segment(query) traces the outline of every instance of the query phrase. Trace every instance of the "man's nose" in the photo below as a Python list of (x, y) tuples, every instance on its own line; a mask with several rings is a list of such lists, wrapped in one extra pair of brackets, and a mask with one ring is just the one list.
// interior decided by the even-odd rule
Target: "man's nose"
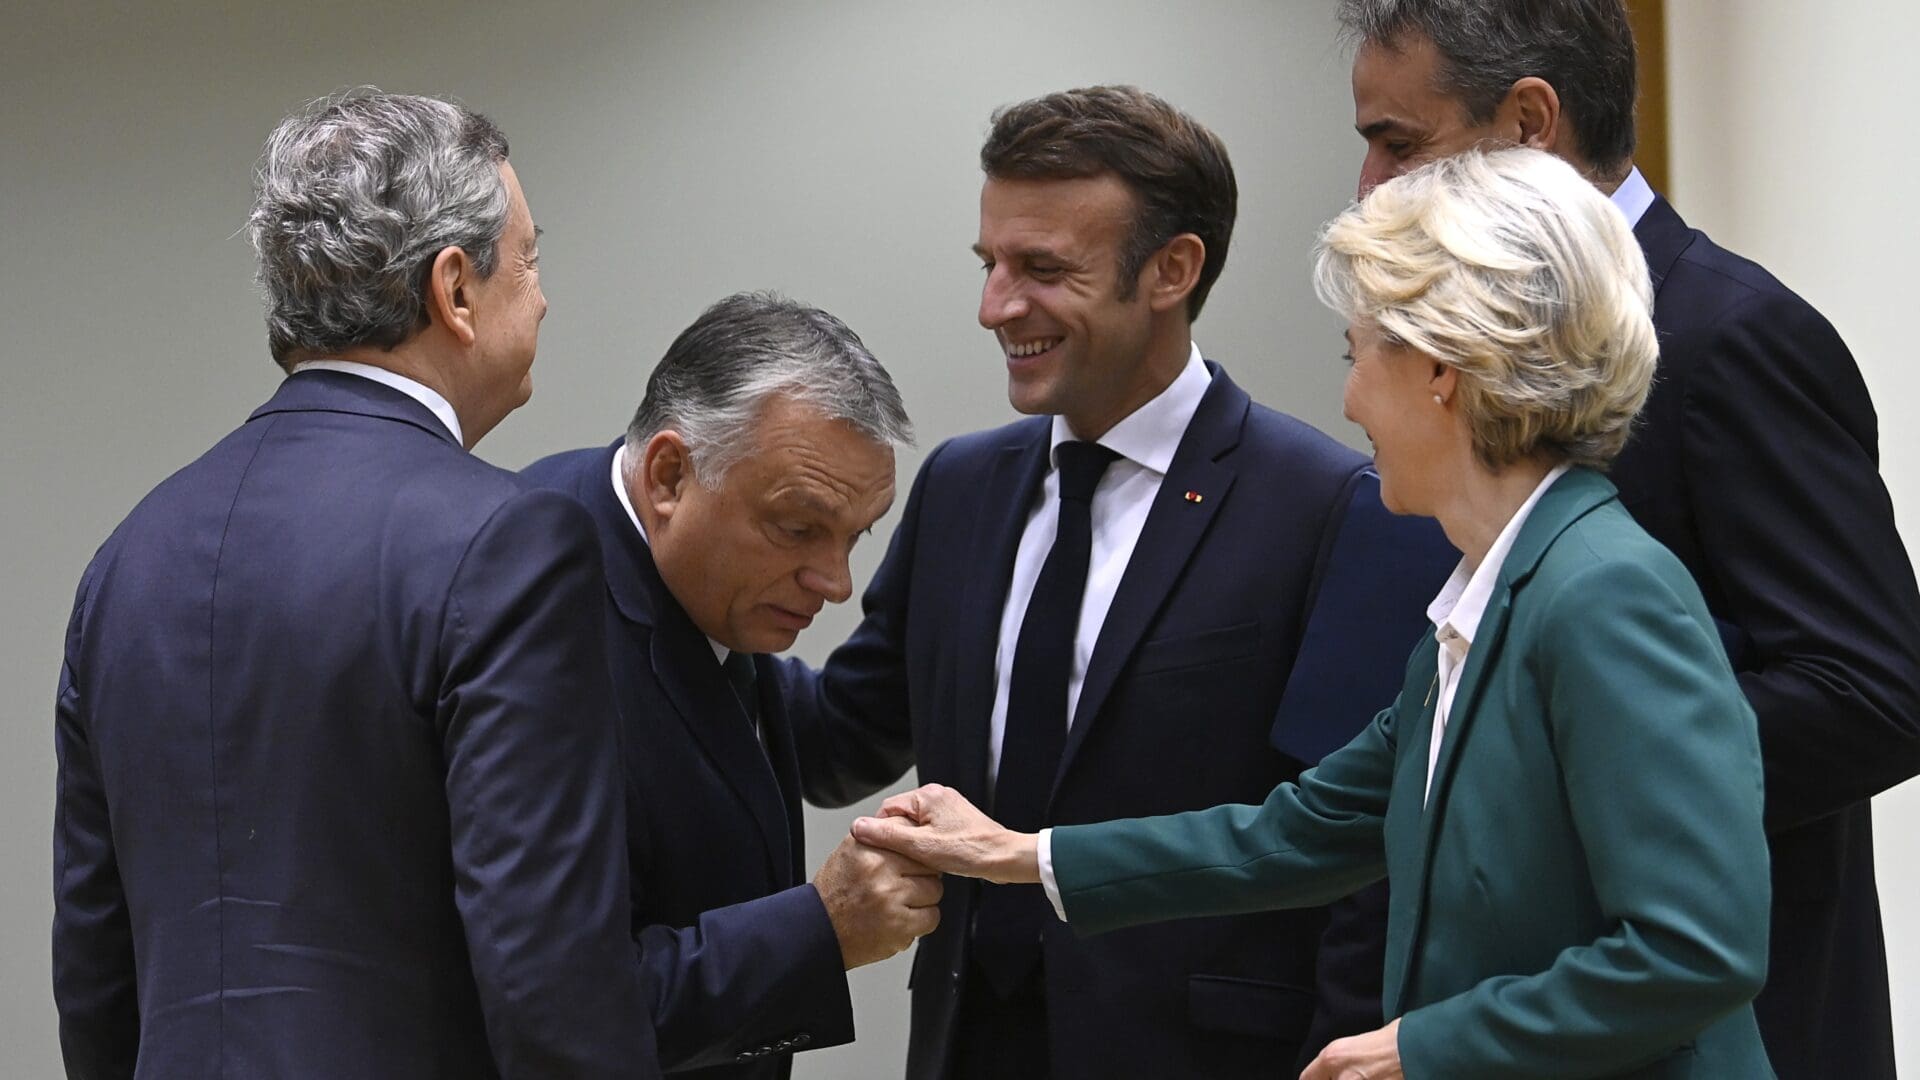
[(1023, 292), (1003, 271), (997, 267), (990, 271), (983, 288), (978, 318), (983, 327), (992, 330), (1027, 314), (1028, 305)]
[(827, 602), (836, 604), (844, 602), (850, 598), (852, 593), (850, 563), (845, 555), (811, 564), (802, 569), (799, 582), (807, 591), (824, 598)]

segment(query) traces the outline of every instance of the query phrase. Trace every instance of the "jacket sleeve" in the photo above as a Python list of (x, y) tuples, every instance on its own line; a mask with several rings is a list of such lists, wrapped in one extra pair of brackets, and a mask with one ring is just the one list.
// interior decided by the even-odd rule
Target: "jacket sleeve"
[(777, 684), (792, 724), (804, 799), (818, 807), (844, 808), (898, 780), (914, 762), (905, 637), (924, 489), (946, 444), (931, 452), (917, 475), (885, 557), (862, 597), (863, 620), (849, 639), (832, 653), (823, 668), (816, 670), (796, 658), (777, 659)]
[(56, 700), (55, 739), (57, 770), (53, 871), (55, 910), (52, 939), (54, 996), (59, 1016), (59, 1036), (67, 1074), (73, 1080), (105, 1080), (133, 1077), (140, 1033), (131, 922), (113, 844), (108, 806), (91, 739), (78, 666), (92, 569), (82, 583), (69, 626)]
[(582, 507), (557, 491), (528, 491), (505, 501), (469, 543), (451, 582), (442, 637), (443, 677), (439, 702), (455, 889), (491, 1047), (503, 1078), (656, 1076), (654, 1041), (630, 940), (623, 787), (602, 630), (605, 578), (596, 534)]
[(1851, 355), (1833, 328), (1799, 297), (1779, 290), (1754, 293), (1716, 320), (1662, 346), (1698, 357), (1684, 384), (1683, 466), (1711, 582), (1702, 584), (1730, 625), (1723, 628), (1741, 685), (1758, 718), (1766, 772), (1768, 831), (1777, 832), (1859, 802), (1920, 773), (1920, 594), (1877, 468), (1877, 423), (1869, 396)]
[(837, 938), (816, 889), (809, 883), (746, 902), (704, 912), (692, 927), (646, 926), (635, 938), (656, 1025), (661, 1064), (669, 1072), (748, 1061), (764, 1056), (845, 1044), (854, 1038), (852, 1006)]
[(1630, 560), (1597, 563), (1559, 583), (1545, 607), (1532, 650), (1502, 662), (1528, 664), (1539, 676), (1552, 746), (1575, 834), (1608, 932), (1593, 942), (1566, 948), (1542, 972), (1491, 977), (1457, 995), (1410, 1011), (1400, 1020), (1399, 1047), (1406, 1075), (1499, 1078), (1611, 1075), (1651, 1063), (1752, 999), (1764, 980), (1768, 934), (1769, 866), (1764, 832), (1758, 744), (1751, 712), (1741, 698), (1701, 605), (1692, 609), (1655, 570)]
[(1278, 785), (1261, 806), (1231, 805), (1178, 814), (1052, 829), (1053, 867), (1067, 921), (1078, 933), (1091, 934), (1177, 918), (1250, 913), (1280, 908), (1323, 905), (1385, 876), (1383, 828), (1395, 754), (1394, 709), (1383, 710), (1355, 739), (1294, 781)]

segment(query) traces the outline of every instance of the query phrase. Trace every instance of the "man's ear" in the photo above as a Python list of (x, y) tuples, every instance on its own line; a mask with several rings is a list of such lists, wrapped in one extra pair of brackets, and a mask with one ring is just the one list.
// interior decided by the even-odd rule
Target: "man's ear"
[(471, 304), (472, 285), (477, 279), (475, 268), (464, 250), (457, 246), (447, 246), (436, 255), (429, 270), (425, 300), (431, 321), (444, 326), (461, 345), (471, 345), (477, 336), (477, 324)]
[(1515, 81), (1499, 107), (1498, 113), (1509, 129), (1517, 132), (1517, 143), (1522, 146), (1558, 153), (1569, 148), (1559, 145), (1564, 136), (1560, 100), (1552, 85), (1540, 77), (1529, 76)]
[(635, 494), (635, 501), (650, 508), (654, 517), (661, 521), (670, 520), (689, 485), (696, 482), (689, 449), (679, 432), (669, 430), (656, 433), (646, 444), (641, 465), (639, 491)]
[(1196, 234), (1184, 233), (1171, 239), (1150, 258), (1143, 272), (1151, 310), (1161, 312), (1186, 307), (1188, 297), (1197, 285), (1206, 257), (1204, 242)]

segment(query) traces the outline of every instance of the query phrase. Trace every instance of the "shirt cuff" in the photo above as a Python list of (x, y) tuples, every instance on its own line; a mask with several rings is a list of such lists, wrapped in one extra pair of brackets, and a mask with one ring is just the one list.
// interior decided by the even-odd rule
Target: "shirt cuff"
[(1051, 849), (1052, 828), (1043, 828), (1038, 835), (1036, 850), (1039, 877), (1041, 886), (1057, 918), (1064, 922), (1066, 917), (1058, 886), (1054, 874)]

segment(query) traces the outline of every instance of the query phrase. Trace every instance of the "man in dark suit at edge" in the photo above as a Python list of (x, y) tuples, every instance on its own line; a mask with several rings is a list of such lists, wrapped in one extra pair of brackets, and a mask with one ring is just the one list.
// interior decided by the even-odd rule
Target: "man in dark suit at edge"
[(267, 302), (270, 352), (290, 375), (244, 425), (154, 489), (112, 534), (84, 573), (70, 626), (58, 693), (53, 978), (66, 1071), (71, 1078), (334, 1077), (655, 1077), (648, 1013), (628, 944), (622, 800), (601, 630), (601, 556), (578, 504), (477, 460), (467, 450), (528, 397), (538, 326), (547, 308), (537, 273), (537, 235), (500, 131), (482, 116), (436, 99), (358, 92), (316, 104), (277, 127), (262, 157), (249, 229)]
[(567, 492), (587, 507), (606, 561), (608, 656), (625, 739), (633, 930), (649, 989), (663, 1067), (728, 1080), (774, 1080), (790, 1075), (793, 1051), (839, 1045), (855, 1036), (845, 970), (894, 955), (937, 923), (940, 878), (907, 860), (844, 839), (809, 884), (804, 875), (801, 794), (791, 734), (779, 696), (761, 692), (775, 652), (786, 650), (821, 607), (852, 596), (849, 552), (894, 501), (894, 444), (911, 441), (910, 423), (892, 379), (851, 330), (824, 311), (767, 294), (738, 294), (713, 305), (677, 337), (653, 372), (626, 437), (612, 445), (557, 454), (525, 469), (524, 479)]
[(1877, 419), (1866, 386), (1845, 344), (1825, 318), (1766, 271), (1690, 228), (1634, 167), (1635, 48), (1622, 0), (1345, 0), (1339, 18), (1358, 47), (1352, 70), (1357, 129), (1368, 144), (1360, 178), (1361, 191), (1425, 161), (1492, 140), (1556, 152), (1586, 174), (1634, 224), (1652, 275), (1661, 354), (1656, 382), (1636, 433), (1611, 469), (1623, 503), (1647, 531), (1678, 554), (1699, 583), (1759, 723), (1765, 771), (1773, 904), (1768, 984), (1754, 1005), (1769, 1055), (1782, 1080), (1838, 1077), (1891, 1080), (1894, 1063), (1887, 971), (1874, 872), (1870, 798), (1920, 772), (1920, 594), (1877, 468)]
[[(1428, 600), (1455, 559), (1431, 523), (1388, 517), (1366, 459), (1301, 423), (1257, 405), (1194, 346), (1189, 330), (1225, 260), (1238, 196), (1225, 148), (1209, 130), (1161, 100), (1129, 87), (1100, 87), (1052, 94), (999, 111), (981, 155), (985, 175), (977, 251), (986, 269), (979, 318), (999, 344), (1014, 408), (1034, 418), (945, 442), (924, 461), (885, 560), (863, 600), (865, 621), (818, 673), (790, 660), (780, 669), (809, 800), (841, 806), (894, 780), (909, 766), (1033, 827), (1257, 800), (1360, 730), (1391, 698)], [(1330, 1034), (1378, 1027), (1382, 910), (1362, 910), (1328, 940), (1346, 960), (1320, 964), (1326, 909), (1181, 922), (1080, 941), (1053, 919), (1039, 890), (953, 883), (913, 965), (909, 1077), (1264, 1076), (1309, 1059)]]

